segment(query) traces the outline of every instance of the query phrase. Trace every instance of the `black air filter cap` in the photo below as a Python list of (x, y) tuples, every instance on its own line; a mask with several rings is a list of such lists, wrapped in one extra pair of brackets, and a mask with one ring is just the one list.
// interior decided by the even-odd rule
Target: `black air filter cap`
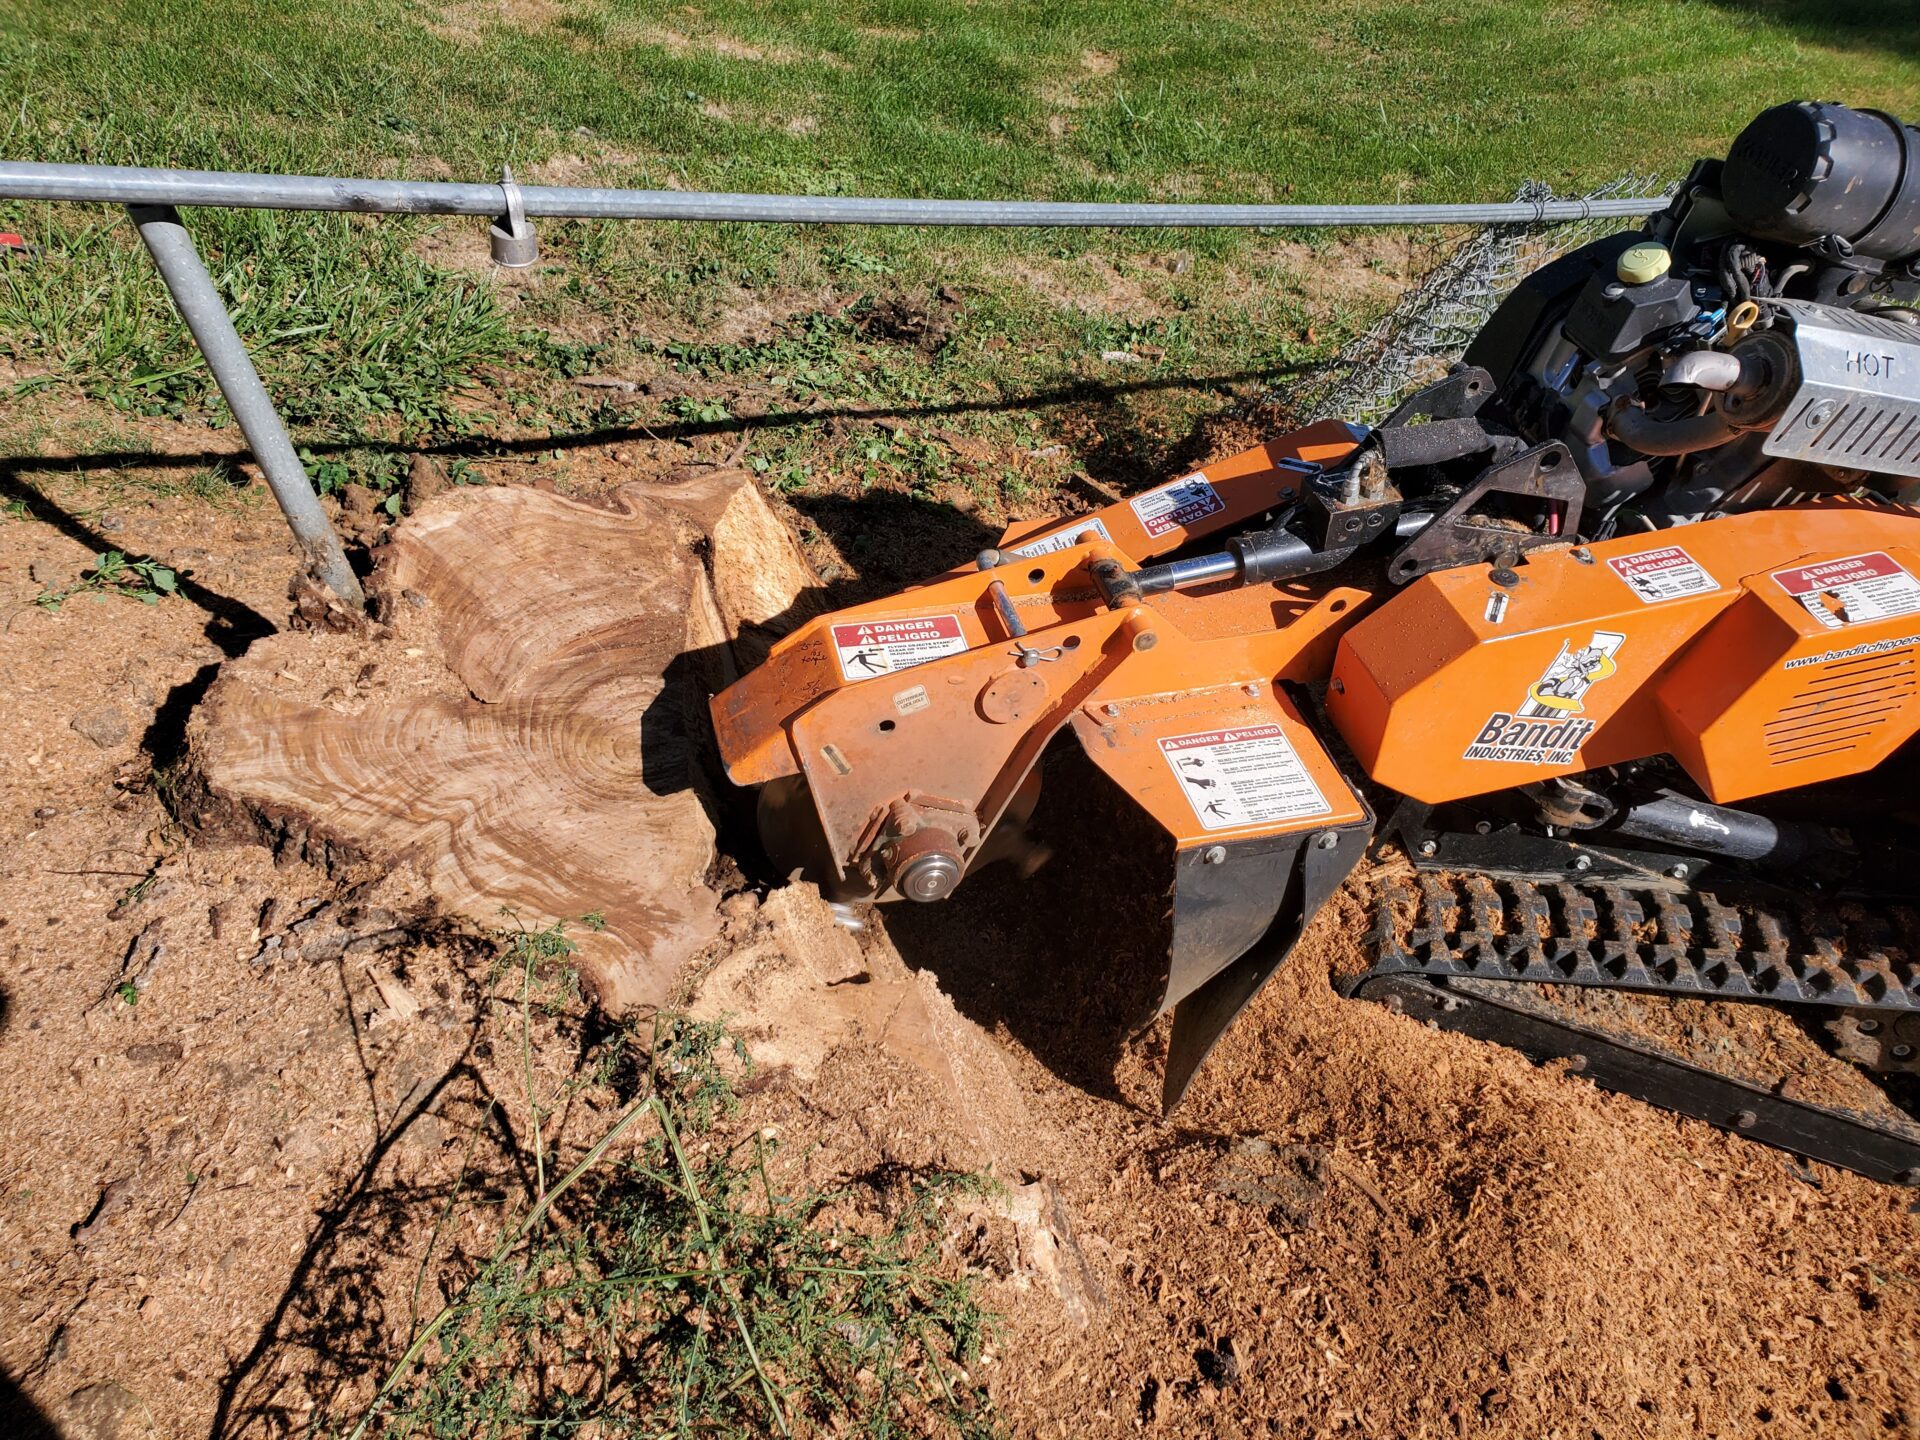
[(1731, 217), (1747, 234), (1804, 248), (1836, 235), (1860, 256), (1894, 261), (1920, 253), (1920, 133), (1883, 112), (1858, 110), (1837, 103), (1802, 101), (1769, 108), (1751, 122), (1731, 146), (1722, 174), (1722, 198)]

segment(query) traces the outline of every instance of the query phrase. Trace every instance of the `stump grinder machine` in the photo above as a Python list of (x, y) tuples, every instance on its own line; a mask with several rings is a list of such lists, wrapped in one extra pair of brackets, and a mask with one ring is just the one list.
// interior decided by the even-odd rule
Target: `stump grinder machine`
[[(1344, 992), (1571, 1067), (1597, 1083), (1888, 1182), (1920, 1184), (1920, 1128), (1909, 1113), (1920, 1034), (1920, 806), (1913, 802), (1920, 690), (1920, 310), (1920, 131), (1875, 111), (1797, 102), (1762, 112), (1719, 160), (1699, 161), (1662, 214), (1543, 265), (1504, 300), (1458, 363), (1373, 427), (1327, 418), (1087, 515), (1017, 525), (974, 562), (895, 595), (807, 622), (711, 704), (730, 778), (755, 788), (769, 852), (839, 901), (939, 903), (998, 853), (1034, 810), (1043, 753), (1066, 732), (1163, 835), (1173, 866), (1161, 1013), (1172, 1012), (1163, 1102), (1176, 1106), (1208, 1052), (1355, 868), (1375, 919)], [(1848, 1075), (1869, 1075), (1886, 1111), (1755, 1083), (1608, 1022), (1633, 994), (1786, 1008)]]

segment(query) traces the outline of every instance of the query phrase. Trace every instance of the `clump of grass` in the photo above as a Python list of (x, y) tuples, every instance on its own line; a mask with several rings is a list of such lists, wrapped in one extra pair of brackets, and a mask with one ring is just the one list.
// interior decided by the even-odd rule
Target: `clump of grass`
[(72, 585), (59, 589), (45, 589), (33, 602), (41, 608), (57, 612), (66, 601), (82, 594), (125, 596), (149, 605), (157, 604), (161, 597), (178, 593), (178, 577), (174, 570), (151, 558), (129, 557), (120, 551), (107, 551), (96, 555), (93, 567), (83, 573)]
[[(941, 1174), (916, 1180), (888, 1219), (857, 1223), (850, 1193), (786, 1188), (776, 1181), (778, 1139), (760, 1130), (734, 1134), (739, 1082), (752, 1072), (747, 1050), (718, 1023), (660, 1013), (648, 1032), (623, 1034), (622, 1070), (639, 1095), (598, 1141), (549, 1186), (542, 1142), (536, 1139), (535, 1196), (447, 1304), (418, 1330), (347, 1437), (560, 1435), (753, 1437), (798, 1434), (995, 1436), (999, 1431), (983, 1387), (969, 1374), (990, 1323), (966, 1280), (949, 1277), (940, 1257), (937, 1211), (945, 1195), (983, 1187), (975, 1178)], [(528, 1017), (570, 986), (572, 943), (563, 924), (532, 930), (514, 917), (503, 937), (501, 973), (518, 972), (530, 1100), (533, 1096)]]

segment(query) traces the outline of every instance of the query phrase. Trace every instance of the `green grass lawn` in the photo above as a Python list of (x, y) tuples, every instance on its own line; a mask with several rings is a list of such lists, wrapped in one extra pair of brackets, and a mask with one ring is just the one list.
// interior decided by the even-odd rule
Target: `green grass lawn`
[(1634, 165), (1673, 169), (1722, 143), (1760, 103), (1809, 92), (1898, 109), (1920, 94), (1920, 8), (1878, 0), (1609, 0), (1316, 0), (1242, 6), (1073, 0), (964, 6), (941, 0), (825, 5), (816, 0), (683, 6), (604, 0), (233, 0), (229, 3), (15, 1), (4, 42), (10, 153), (128, 163), (477, 174), (569, 153), (611, 155), (610, 173), (627, 183), (921, 195), (1342, 200), (1457, 199), (1503, 195), (1525, 177), (1583, 186)]
[[(1236, 6), (1115, 0), (957, 6), (948, 0), (671, 5), (614, 0), (99, 0), (16, 0), (0, 21), (4, 153), (18, 158), (482, 179), (507, 162), (527, 181), (843, 193), (1098, 199), (1366, 201), (1504, 198), (1529, 177), (1573, 193), (1631, 170), (1677, 176), (1694, 155), (1716, 153), (1763, 104), (1810, 94), (1920, 115), (1920, 7), (1859, 0), (1317, 0)], [(475, 263), (477, 223), (210, 212), (190, 220), (323, 484), (393, 482), (410, 446), (463, 450), (483, 474), (492, 444), (622, 433), (729, 449), (745, 420), (751, 461), (791, 495), (885, 489), (1005, 515), (1073, 469), (1121, 485), (1174, 458), (1197, 417), (1317, 356), (1379, 306), (1438, 240), (1191, 232), (964, 232), (574, 224), (543, 226), (547, 263), (531, 278), (505, 282)], [(0, 274), (0, 342), (22, 377), (10, 426), (29, 424), (35, 397), (78, 387), (98, 403), (95, 448), (140, 444), (116, 415), (220, 420), (218, 403), (122, 219), (108, 209), (0, 205), (0, 218), (41, 242), (41, 259)], [(584, 391), (570, 381), (586, 371), (657, 380), (654, 392)], [(905, 416), (890, 429), (805, 418), (879, 407)]]

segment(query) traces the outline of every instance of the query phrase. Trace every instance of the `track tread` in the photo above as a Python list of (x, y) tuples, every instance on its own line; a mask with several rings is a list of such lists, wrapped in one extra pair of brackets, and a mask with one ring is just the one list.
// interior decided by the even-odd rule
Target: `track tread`
[[(1368, 944), (1372, 975), (1409, 974), (1617, 988), (1713, 999), (1769, 1001), (1870, 1010), (1920, 1012), (1920, 957), (1901, 939), (1914, 934), (1914, 914), (1848, 914), (1845, 907), (1808, 905), (1791, 910), (1733, 903), (1698, 891), (1654, 896), (1603, 883), (1540, 883), (1510, 878), (1421, 872), (1412, 881), (1394, 878), (1381, 884)], [(1410, 912), (1410, 926), (1395, 918)]]

